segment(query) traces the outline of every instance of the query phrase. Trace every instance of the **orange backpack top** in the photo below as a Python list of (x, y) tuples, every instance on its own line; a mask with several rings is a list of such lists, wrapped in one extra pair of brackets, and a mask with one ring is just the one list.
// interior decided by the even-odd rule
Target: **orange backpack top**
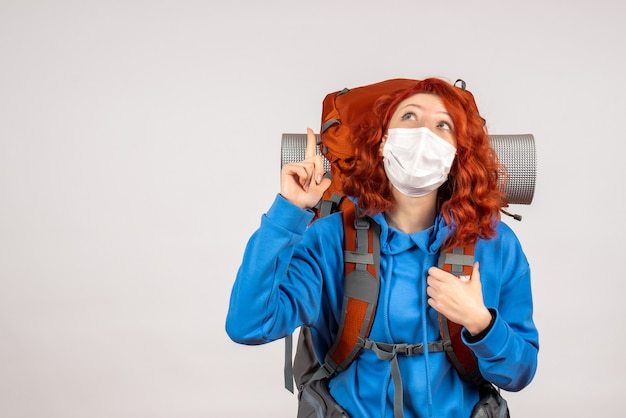
[(322, 107), (321, 126), (319, 137), (320, 151), (329, 163), (331, 176), (333, 181), (330, 187), (326, 191), (320, 205), (318, 216), (324, 216), (336, 210), (338, 196), (344, 196), (341, 186), (346, 164), (354, 157), (354, 147), (353, 138), (356, 128), (356, 124), (362, 115), (371, 111), (377, 99), (384, 95), (406, 90), (416, 85), (420, 80), (402, 79), (392, 79), (364, 86), (351, 89), (347, 88), (328, 94), (323, 101)]

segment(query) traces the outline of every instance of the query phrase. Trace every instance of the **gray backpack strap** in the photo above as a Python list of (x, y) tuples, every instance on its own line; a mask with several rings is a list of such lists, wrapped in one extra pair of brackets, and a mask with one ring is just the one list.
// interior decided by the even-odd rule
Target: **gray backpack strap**
[(468, 266), (471, 272), (474, 262), (474, 255), (465, 253), (465, 247), (455, 247), (449, 252), (441, 252), (439, 257), (438, 266), (443, 269), (447, 265), (451, 266), (447, 270), (452, 274), (458, 276), (462, 276), (466, 275)]
[[(358, 338), (366, 338), (369, 334), (378, 299), (379, 284), (378, 279), (380, 248), (379, 238), (380, 226), (368, 218), (360, 215), (356, 204), (343, 204), (344, 241), (344, 264), (345, 268), (343, 305), (338, 331), (332, 346), (326, 355), (322, 365), (313, 359), (311, 331), (302, 326), (296, 354), (296, 363), (308, 363), (293, 365), (291, 360), (293, 339), (292, 335), (285, 337), (285, 359), (284, 368), (285, 388), (293, 392), (294, 376), (298, 385), (311, 381), (323, 379), (345, 369), (354, 359), (362, 347)], [(335, 194), (327, 202), (325, 207), (323, 201), (319, 211), (326, 215), (337, 210), (344, 197)], [(313, 365), (317, 370), (309, 376)], [(358, 317), (352, 316), (354, 312), (361, 313)], [(300, 351), (305, 355), (300, 356), (302, 361), (298, 359)]]
[(284, 376), (285, 388), (292, 393), (294, 393), (294, 387), (293, 383), (294, 375), (292, 359), (293, 351), (293, 336), (294, 335), (290, 334), (285, 337), (285, 345), (284, 368)]
[[(486, 382), (480, 373), (476, 359), (471, 349), (464, 344), (462, 340), (462, 326), (450, 321), (443, 315), (439, 314), (440, 330), (447, 356), (462, 379), (473, 382), (478, 385)], [(439, 259), (439, 268), (458, 276), (470, 276), (474, 262), (474, 245), (462, 247), (456, 247), (449, 251), (441, 251)]]
[(337, 211), (344, 197), (334, 192), (333, 195), (329, 199), (325, 200), (321, 200), (319, 204), (319, 214), (320, 218), (327, 216), (332, 213)]
[(345, 242), (344, 259), (345, 268), (344, 291), (341, 316), (338, 331), (334, 341), (314, 379), (320, 379), (329, 377), (338, 372), (345, 370), (358, 354), (363, 347), (363, 342), (369, 334), (378, 300), (379, 286), (378, 274), (379, 268), (380, 244), (379, 240), (380, 226), (368, 218), (360, 215), (358, 209), (355, 204), (353, 212), (347, 210), (343, 213)]

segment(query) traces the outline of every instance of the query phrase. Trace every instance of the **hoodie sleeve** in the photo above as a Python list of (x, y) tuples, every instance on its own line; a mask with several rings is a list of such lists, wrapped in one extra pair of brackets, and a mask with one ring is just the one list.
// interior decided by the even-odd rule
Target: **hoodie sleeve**
[(538, 333), (533, 320), (533, 305), (531, 287), (530, 268), (518, 240), (510, 229), (501, 222), (499, 230), (500, 237), (493, 243), (486, 246), (481, 257), (490, 262), (484, 264), (481, 260), (481, 270), (486, 266), (485, 271), (481, 271), (481, 278), (485, 303), (495, 315), (491, 328), (481, 340), (473, 341), (468, 339), (466, 333), (463, 333), (464, 341), (473, 351), (477, 358), (483, 378), (508, 391), (519, 391), (531, 383), (536, 371), (539, 345)]
[(226, 321), (226, 331), (233, 341), (244, 344), (261, 344), (276, 340), (290, 334), (300, 325), (309, 323), (317, 316), (320, 309), (322, 282), (322, 273), (319, 263), (319, 247), (307, 241), (305, 237), (309, 224), (313, 217), (313, 212), (301, 209), (278, 195), (268, 212), (262, 216), (260, 227), (249, 240), (233, 286)]

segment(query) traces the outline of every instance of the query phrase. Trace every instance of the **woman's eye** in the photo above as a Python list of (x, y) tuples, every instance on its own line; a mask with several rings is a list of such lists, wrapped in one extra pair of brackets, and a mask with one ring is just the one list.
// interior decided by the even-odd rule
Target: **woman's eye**
[(443, 121), (442, 121), (438, 123), (437, 127), (443, 129), (450, 130), (450, 131), (452, 130), (452, 126), (449, 122)]
[(402, 121), (403, 120), (415, 120), (416, 118), (415, 114), (413, 113), (407, 113), (401, 116)]

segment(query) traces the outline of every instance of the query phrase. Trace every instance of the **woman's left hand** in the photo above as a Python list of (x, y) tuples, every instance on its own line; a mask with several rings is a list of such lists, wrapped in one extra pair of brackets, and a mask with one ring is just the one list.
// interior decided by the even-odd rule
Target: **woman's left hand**
[(473, 264), (473, 270), (470, 278), (459, 278), (437, 267), (431, 267), (428, 271), (427, 286), (428, 304), (451, 321), (464, 326), (471, 335), (476, 335), (488, 327), (491, 321), (491, 314), (484, 304), (478, 262)]

